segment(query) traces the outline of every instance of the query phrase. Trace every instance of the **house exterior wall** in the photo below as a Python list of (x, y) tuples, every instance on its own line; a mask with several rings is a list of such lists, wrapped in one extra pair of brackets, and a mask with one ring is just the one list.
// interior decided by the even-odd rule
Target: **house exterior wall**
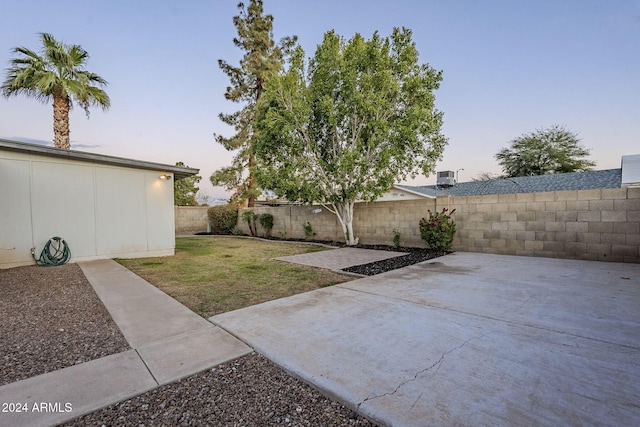
[(393, 188), (381, 196), (375, 201), (392, 201), (415, 200), (419, 200), (426, 198), (423, 196), (417, 195), (401, 189)]
[(638, 188), (640, 187), (640, 154), (636, 155), (630, 155), (622, 157), (622, 166), (621, 187), (625, 188), (629, 187)]
[[(640, 262), (640, 188), (610, 189), (507, 194), (461, 197), (440, 197), (432, 199), (363, 203), (356, 204), (354, 211), (354, 232), (362, 244), (379, 244), (392, 245), (394, 227), (401, 233), (401, 246), (425, 247), (419, 233), (418, 221), (427, 215), (427, 210), (457, 209), (454, 215), (458, 229), (453, 245), (454, 250), (512, 255), (538, 256), (619, 262)], [(336, 216), (319, 206), (253, 207), (256, 214), (267, 212), (274, 215), (274, 227), (272, 233), (275, 237), (305, 238), (303, 226), (308, 220), (316, 234), (315, 240), (345, 241)], [(238, 226), (248, 234), (248, 230), (240, 212)]]
[(160, 172), (107, 165), (69, 159), (52, 158), (42, 155), (0, 150), (0, 268), (34, 264), (30, 248), (35, 247), (36, 257), (50, 238), (56, 236), (62, 237), (68, 243), (73, 261), (120, 257), (162, 256), (174, 254), (175, 241), (173, 208), (173, 180), (159, 180)]

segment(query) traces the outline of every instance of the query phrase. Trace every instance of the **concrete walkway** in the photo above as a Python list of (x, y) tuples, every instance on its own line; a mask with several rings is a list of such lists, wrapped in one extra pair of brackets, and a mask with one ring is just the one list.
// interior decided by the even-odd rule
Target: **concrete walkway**
[[(112, 260), (100, 260), (78, 263), (84, 273), (132, 348), (131, 350), (13, 383), (0, 387), (0, 403), (26, 403), (29, 411), (25, 413), (0, 413), (0, 426), (52, 426), (142, 393), (252, 352), (248, 346), (196, 314), (175, 300)], [(38, 407), (41, 403), (52, 404), (42, 412), (33, 411), (34, 404)]]
[(276, 363), (384, 426), (454, 425), (531, 426), (586, 425), (628, 426), (640, 424), (640, 265), (464, 253), (457, 253), (406, 268), (214, 316), (210, 320), (237, 336)]
[(354, 248), (341, 248), (337, 249), (279, 257), (275, 259), (284, 261), (327, 269), (343, 273), (340, 270), (348, 267), (370, 263), (400, 256), (404, 256), (408, 254), (407, 252), (400, 252)]

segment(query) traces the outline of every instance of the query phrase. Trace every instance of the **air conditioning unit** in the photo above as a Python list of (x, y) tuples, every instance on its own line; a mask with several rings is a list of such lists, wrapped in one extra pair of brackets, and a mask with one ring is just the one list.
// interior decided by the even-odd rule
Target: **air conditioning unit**
[(437, 185), (440, 186), (445, 187), (449, 187), (455, 185), (456, 181), (455, 180), (455, 172), (453, 171), (440, 171), (442, 172), (437, 172)]

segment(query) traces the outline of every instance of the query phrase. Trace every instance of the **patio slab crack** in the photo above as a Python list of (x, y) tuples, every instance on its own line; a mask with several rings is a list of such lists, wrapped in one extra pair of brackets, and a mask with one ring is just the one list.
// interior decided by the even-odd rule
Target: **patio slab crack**
[[(416, 381), (418, 377), (427, 372), (432, 371), (435, 376), (445, 360), (446, 356), (457, 350), (459, 350), (472, 340), (480, 339), (494, 332), (489, 332), (478, 336), (472, 337), (442, 354), (438, 360), (428, 367), (422, 369), (415, 373), (413, 377), (398, 384), (392, 391), (377, 395), (369, 396), (359, 403), (357, 404), (355, 412), (359, 413), (361, 406), (367, 402), (393, 395), (404, 386), (409, 383)], [(422, 395), (422, 393), (416, 400), (412, 406), (413, 408)]]

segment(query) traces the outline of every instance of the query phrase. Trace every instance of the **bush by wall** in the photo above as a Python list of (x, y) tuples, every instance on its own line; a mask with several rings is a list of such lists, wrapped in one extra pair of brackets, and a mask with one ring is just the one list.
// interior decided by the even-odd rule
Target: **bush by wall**
[(427, 244), (430, 248), (436, 251), (450, 251), (452, 246), (456, 229), (456, 225), (451, 215), (455, 212), (455, 208), (449, 213), (447, 208), (443, 208), (441, 212), (433, 212), (428, 209), (428, 218), (423, 218), (419, 221), (419, 225), (421, 237)]
[(250, 210), (246, 210), (242, 212), (242, 218), (247, 224), (249, 228), (251, 237), (252, 236), (257, 236), (256, 223), (258, 216), (254, 211)]
[(237, 208), (227, 205), (223, 205), (221, 206), (216, 206), (210, 207), (207, 211), (208, 218), (211, 228), (211, 232), (214, 234), (232, 234), (233, 229), (237, 226), (238, 218), (238, 212)]
[(261, 225), (263, 227), (264, 231), (266, 237), (271, 237), (271, 235), (274, 223), (274, 218), (272, 214), (268, 213), (263, 213), (258, 215), (257, 214), (258, 221)]

